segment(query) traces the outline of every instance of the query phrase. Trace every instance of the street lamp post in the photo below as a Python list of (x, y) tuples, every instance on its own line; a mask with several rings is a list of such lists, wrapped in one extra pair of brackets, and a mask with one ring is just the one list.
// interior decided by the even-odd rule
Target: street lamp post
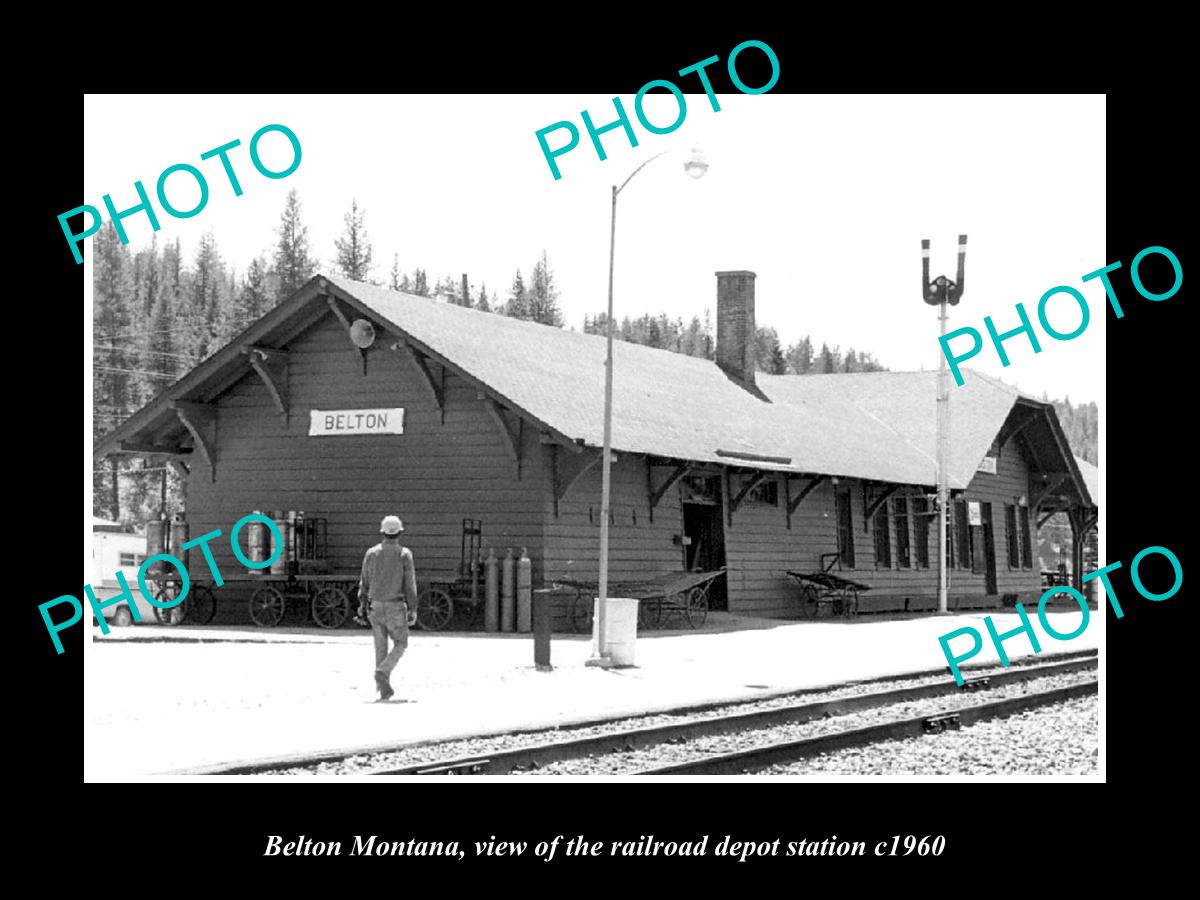
[[(652, 156), (635, 169), (620, 186), (613, 185), (611, 200), (610, 255), (606, 327), (605, 389), (602, 464), (602, 490), (598, 589), (598, 607), (596, 615), (596, 645), (595, 654), (586, 665), (605, 666), (612, 664), (606, 649), (606, 603), (608, 596), (608, 571), (611, 471), (611, 451), (614, 329), (613, 322), (613, 286), (615, 259), (615, 232), (618, 195), (643, 168), (666, 153), (673, 152), (668, 150)], [(684, 172), (694, 179), (702, 177), (708, 169), (708, 164), (698, 149), (693, 149), (690, 157), (684, 164)]]

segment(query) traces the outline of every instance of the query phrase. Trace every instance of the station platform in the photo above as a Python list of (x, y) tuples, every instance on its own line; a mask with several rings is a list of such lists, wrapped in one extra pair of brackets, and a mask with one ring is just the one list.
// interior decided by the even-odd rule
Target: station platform
[[(85, 658), (85, 780), (94, 781), (176, 778), (223, 764), (303, 758), (324, 752), (389, 747), (485, 734), (553, 727), (710, 703), (762, 698), (801, 689), (940, 668), (950, 675), (937, 638), (960, 627), (973, 627), (984, 636), (984, 648), (970, 664), (998, 664), (982, 618), (990, 614), (1001, 634), (1021, 624), (1014, 612), (987, 612), (795, 622), (712, 613), (704, 630), (654, 631), (638, 636), (635, 668), (604, 669), (585, 666), (591, 648), (589, 636), (553, 636), (550, 672), (535, 670), (531, 634), (411, 633), (409, 648), (392, 677), (397, 696), (387, 703), (376, 702), (371, 632), (363, 629), (345, 630), (135, 626), (94, 633)], [(1056, 653), (1094, 649), (1102, 640), (1104, 616), (1095, 616), (1080, 637), (1062, 643), (1046, 636), (1034, 618), (1045, 659)], [(1071, 633), (1079, 624), (1078, 609), (1047, 614), (1060, 633)], [(1021, 634), (1004, 643), (1011, 660), (1034, 655), (1028, 639)]]

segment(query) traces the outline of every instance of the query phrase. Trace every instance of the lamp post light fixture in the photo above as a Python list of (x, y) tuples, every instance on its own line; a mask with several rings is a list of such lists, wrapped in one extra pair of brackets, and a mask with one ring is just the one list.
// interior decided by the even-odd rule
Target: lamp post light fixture
[[(608, 596), (608, 566), (611, 477), (611, 451), (614, 329), (613, 324), (613, 281), (615, 258), (615, 232), (618, 195), (641, 170), (658, 158), (673, 151), (668, 149), (652, 156), (635, 169), (619, 186), (613, 184), (611, 200), (610, 256), (606, 329), (605, 393), (602, 462), (602, 500), (601, 504), (598, 597), (596, 616), (596, 642), (595, 655), (587, 661), (586, 665), (606, 667), (612, 664), (606, 649), (606, 608)], [(698, 148), (693, 148), (683, 167), (685, 173), (693, 179), (699, 179), (707, 172), (709, 165)]]

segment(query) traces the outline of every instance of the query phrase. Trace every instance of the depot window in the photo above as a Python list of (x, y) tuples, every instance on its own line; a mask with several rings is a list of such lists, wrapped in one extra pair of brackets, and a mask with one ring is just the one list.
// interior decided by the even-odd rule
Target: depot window
[(894, 507), (897, 559), (900, 568), (912, 568), (908, 508), (906, 498), (898, 497), (894, 499)]
[(855, 556), (851, 499), (850, 490), (839, 490), (836, 495), (837, 539), (840, 566), (847, 568), (855, 568)]
[(883, 502), (879, 506), (874, 516), (875, 564), (877, 568), (890, 568), (892, 564), (891, 553), (890, 525), (888, 512), (889, 506), (887, 502)]
[(913, 499), (913, 520), (915, 536), (915, 545), (917, 566), (921, 568), (929, 568), (930, 564), (929, 549), (929, 542), (930, 526), (933, 516), (930, 510), (928, 500), (922, 497)]
[(1004, 509), (1005, 516), (1006, 538), (1008, 565), (1009, 569), (1018, 569), (1021, 565), (1019, 546), (1021, 538), (1018, 531), (1017, 507), (1012, 504), (1005, 504)]
[(969, 521), (967, 504), (965, 500), (955, 501), (955, 526), (957, 545), (957, 566), (962, 569), (972, 569), (972, 536)]

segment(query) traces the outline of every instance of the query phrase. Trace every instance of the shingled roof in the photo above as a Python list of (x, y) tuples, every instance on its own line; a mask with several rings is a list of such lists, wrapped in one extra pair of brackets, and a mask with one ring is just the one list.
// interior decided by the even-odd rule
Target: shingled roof
[[(614, 450), (685, 460), (749, 466), (760, 469), (825, 474), (903, 484), (934, 485), (936, 372), (893, 372), (798, 376), (758, 375), (759, 398), (732, 380), (712, 361), (619, 341), (614, 346), (614, 407), (612, 441)], [(501, 401), (562, 437), (594, 447), (602, 446), (605, 339), (601, 336), (569, 331), (396, 292), (335, 276), (319, 276), (199, 366), (100, 443), (96, 455), (110, 452), (155, 417), (154, 409), (207, 383), (228, 382), (229, 371), (247, 364), (237, 348), (249, 341), (268, 341), (328, 293), (485, 387)], [(964, 489), (1018, 401), (1041, 405), (1001, 382), (974, 372), (962, 387), (952, 387), (950, 485)]]

